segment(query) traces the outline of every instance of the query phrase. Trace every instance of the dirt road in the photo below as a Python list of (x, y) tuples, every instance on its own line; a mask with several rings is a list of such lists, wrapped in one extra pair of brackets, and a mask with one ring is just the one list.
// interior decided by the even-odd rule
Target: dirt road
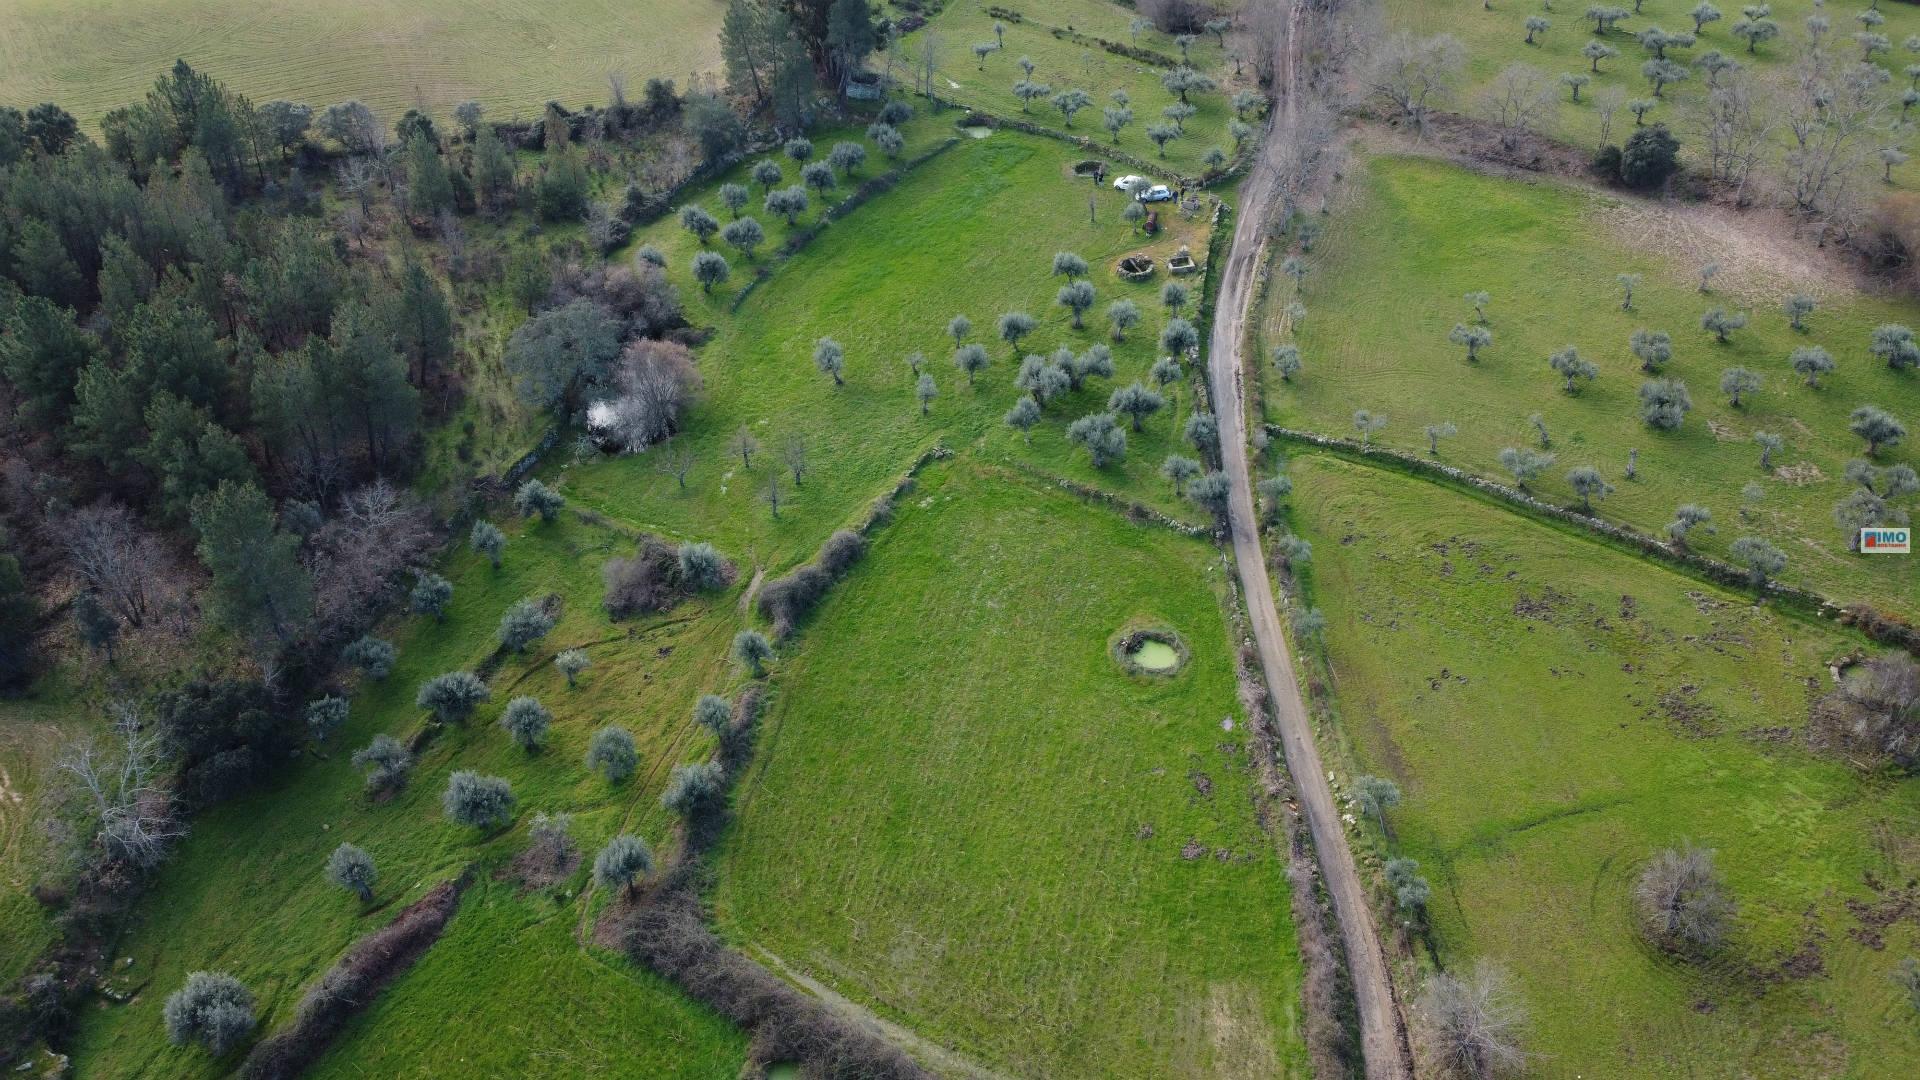
[(1221, 275), (1209, 348), (1209, 382), (1218, 419), (1224, 469), (1231, 483), (1229, 521), (1236, 561), (1286, 763), (1298, 793), (1341, 932), (1355, 994), (1367, 1075), (1372, 1080), (1394, 1080), (1412, 1075), (1405, 1032), (1383, 954), (1298, 685), (1262, 551), (1254, 505), (1241, 386), (1245, 328), (1255, 275), (1263, 253), (1269, 218), (1276, 211), (1280, 151), (1303, 86), (1296, 62), (1302, 19), (1308, 17), (1303, 0), (1269, 0), (1287, 5), (1290, 29), (1275, 67), (1277, 100), (1265, 147), (1241, 190), (1241, 210)]

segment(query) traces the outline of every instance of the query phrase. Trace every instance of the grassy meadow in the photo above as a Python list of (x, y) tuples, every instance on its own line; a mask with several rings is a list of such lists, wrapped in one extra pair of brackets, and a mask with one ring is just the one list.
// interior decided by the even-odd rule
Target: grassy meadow
[[(1544, 417), (1558, 461), (1534, 486), (1545, 498), (1574, 504), (1565, 474), (1573, 466), (1595, 464), (1617, 491), (1596, 506), (1600, 515), (1657, 533), (1682, 501), (1711, 508), (1719, 534), (1695, 537), (1695, 547), (1721, 556), (1741, 534), (1764, 536), (1789, 555), (1784, 578), (1843, 600), (1863, 600), (1909, 616), (1920, 614), (1920, 578), (1905, 561), (1851, 555), (1831, 509), (1852, 487), (1842, 476), (1847, 461), (1863, 455), (1863, 443), (1848, 431), (1848, 414), (1860, 404), (1878, 404), (1920, 431), (1920, 375), (1893, 371), (1866, 351), (1873, 327), (1884, 322), (1920, 323), (1920, 307), (1862, 295), (1840, 279), (1814, 283), (1821, 305), (1797, 334), (1778, 305), (1794, 282), (1768, 254), (1734, 250), (1711, 296), (1698, 292), (1697, 261), (1639, 245), (1638, 238), (1667, 231), (1707, 232), (1713, 225), (1640, 216), (1654, 211), (1567, 185), (1504, 181), (1426, 159), (1378, 156), (1353, 173), (1354, 190), (1314, 248), (1300, 299), (1309, 313), (1290, 337), (1280, 312), (1294, 298), (1291, 281), (1275, 276), (1265, 327), (1267, 343), (1297, 340), (1305, 370), (1288, 384), (1264, 368), (1269, 421), (1351, 437), (1356, 408), (1387, 415), (1378, 443), (1424, 453), (1426, 424), (1453, 421), (1460, 434), (1441, 443), (1440, 460), (1510, 482), (1496, 460), (1501, 447), (1538, 445), (1528, 416)], [(1641, 422), (1637, 392), (1645, 377), (1627, 346), (1632, 331), (1644, 327), (1670, 332), (1675, 354), (1663, 374), (1686, 382), (1695, 408), (1678, 431), (1656, 432)], [(1474, 316), (1463, 294), (1487, 290), (1493, 342), (1473, 365), (1447, 337), (1451, 327)], [(1570, 343), (1600, 368), (1598, 378), (1570, 396), (1545, 360)], [(1839, 367), (1812, 390), (1787, 366), (1789, 352), (1805, 344), (1826, 347)], [(1764, 388), (1736, 410), (1719, 391), (1721, 371), (1736, 364), (1763, 374)], [(1751, 322), (1723, 346), (1698, 321), (1710, 306), (1751, 313)], [(1754, 431), (1779, 433), (1788, 445), (1771, 473), (1760, 469)], [(1880, 455), (1880, 464), (1920, 462), (1920, 443), (1911, 440)], [(1642, 274), (1632, 311), (1621, 310), (1620, 273)], [(1765, 497), (1749, 507), (1741, 491), (1748, 482), (1760, 482)], [(1631, 449), (1639, 450), (1638, 480), (1623, 477)], [(1718, 239), (1707, 238), (1698, 261), (1717, 253)]]
[[(1298, 963), (1282, 862), (1252, 813), (1255, 777), (1246, 753), (1220, 594), (1228, 571), (1210, 545), (1137, 524), (1052, 489), (965, 457), (927, 470), (865, 562), (834, 592), (804, 633), (804, 649), (783, 664), (781, 693), (767, 716), (756, 766), (741, 782), (738, 822), (721, 857), (716, 907), (722, 931), (986, 1066), (1020, 1076), (1301, 1076), (1306, 1067), (1297, 1017)], [(1107, 653), (1112, 635), (1145, 624), (1176, 629), (1193, 653), (1190, 665), (1169, 679), (1128, 676)]]
[[(808, 554), (834, 529), (851, 522), (926, 448), (943, 443), (1113, 490), (1181, 516), (1196, 517), (1158, 476), (1159, 463), (1175, 447), (1193, 391), (1183, 382), (1141, 434), (1130, 433), (1126, 460), (1099, 471), (1063, 437), (1070, 420), (1105, 407), (1110, 390), (1147, 377), (1167, 315), (1157, 300), (1165, 271), (1144, 285), (1118, 281), (1112, 266), (1125, 254), (1147, 250), (1163, 263), (1181, 244), (1205, 251), (1205, 220), (1184, 221), (1176, 213), (1150, 243), (1120, 218), (1123, 196), (1070, 175), (1072, 152), (1051, 140), (1002, 130), (984, 139), (965, 138), (823, 232), (729, 313), (718, 302), (703, 308), (689, 265), (696, 242), (670, 217), (638, 233), (634, 245), (654, 242), (669, 254), (669, 277), (678, 283), (696, 322), (710, 321), (716, 333), (697, 351), (705, 392), (680, 435), (697, 459), (684, 492), (650, 452), (567, 469), (564, 486), (570, 497), (651, 530), (675, 536), (704, 535), (747, 562), (778, 569)], [(1115, 374), (1051, 402), (1029, 445), (1002, 418), (1021, 392), (1012, 384), (1022, 355), (1069, 346), (1079, 353), (1102, 341), (1113, 349)], [(1085, 257), (1098, 298), (1081, 331), (1053, 300), (1064, 279), (1050, 275), (1052, 256), (1065, 249)], [(953, 363), (948, 321), (965, 313), (992, 360), (971, 389)], [(783, 474), (778, 520), (764, 499), (767, 483), (782, 468), (781, 449), (793, 435), (805, 441), (810, 468), (798, 488)], [(1041, 323), (1016, 353), (994, 333), (998, 315), (1018, 308)], [(1118, 344), (1107, 333), (1104, 307), (1122, 296), (1136, 301), (1143, 321)], [(815, 369), (812, 350), (824, 335), (846, 348), (844, 387)], [(940, 392), (922, 418), (907, 355), (922, 351)], [(752, 431), (761, 449), (747, 469), (727, 447), (742, 426)], [(745, 286), (739, 272), (715, 299)]]
[[(1047, 4), (996, 5), (1022, 12), (1022, 21), (995, 20), (985, 0), (953, 0), (923, 28), (901, 38), (900, 63), (912, 70), (931, 40), (936, 52), (935, 93), (970, 107), (1021, 119), (1110, 145), (1112, 140), (1103, 127), (1103, 109), (1112, 104), (1111, 91), (1125, 89), (1135, 120), (1121, 131), (1119, 147), (1137, 157), (1163, 160), (1145, 133), (1148, 124), (1163, 122), (1162, 110), (1178, 99), (1161, 84), (1162, 68), (1054, 34), (1056, 28), (1125, 44), (1137, 41), (1129, 29), (1136, 12), (1108, 0), (1051, 0)], [(1236, 80), (1231, 63), (1213, 37), (1203, 34), (1188, 53), (1194, 67), (1222, 84), (1216, 91), (1189, 95), (1198, 112), (1185, 122), (1185, 135), (1168, 143), (1164, 156), (1166, 170), (1194, 177), (1204, 172), (1203, 156), (1215, 145), (1232, 155), (1236, 149), (1226, 126), (1234, 114), (1228, 102), (1234, 90), (1254, 85), (1250, 74)], [(1068, 123), (1048, 99), (1036, 99), (1026, 114), (1010, 88), (1025, 76), (1017, 62), (1024, 55), (1036, 64), (1032, 79), (1058, 90), (1084, 88), (1094, 102)], [(1138, 46), (1176, 59), (1180, 53), (1171, 36), (1149, 28), (1137, 35)], [(1001, 47), (983, 59), (974, 55), (973, 45), (997, 42)], [(895, 72), (901, 82), (912, 83), (911, 73)], [(999, 40), (992, 29), (997, 21), (1005, 28)], [(883, 56), (873, 66), (885, 68)]]
[[(1595, 37), (1593, 20), (1581, 18), (1587, 4), (1563, 4), (1547, 13), (1537, 4), (1508, 0), (1487, 6), (1480, 0), (1384, 0), (1387, 26), (1422, 36), (1446, 32), (1464, 45), (1468, 61), (1453, 108), (1480, 116), (1485, 90), (1502, 70), (1516, 61), (1538, 68), (1556, 83), (1562, 74), (1585, 73), (1593, 80), (1582, 89), (1580, 104), (1572, 103), (1569, 89), (1558, 88), (1561, 104), (1546, 130), (1560, 138), (1588, 147), (1597, 144), (1602, 123), (1593, 106), (1593, 94), (1617, 87), (1627, 101), (1651, 97), (1651, 88), (1640, 69), (1651, 56), (1638, 42), (1639, 32), (1657, 26), (1672, 34), (1692, 33), (1694, 0), (1648, 0), (1599, 39), (1620, 52), (1617, 57), (1600, 62), (1598, 74), (1581, 51)], [(1789, 79), (1794, 62), (1811, 46), (1804, 20), (1817, 11), (1830, 21), (1825, 48), (1843, 59), (1858, 59), (1862, 53), (1852, 36), (1863, 29), (1853, 16), (1872, 5), (1886, 20), (1876, 31), (1888, 38), (1892, 47), (1873, 58), (1892, 75), (1885, 94), (1897, 113), (1900, 91), (1908, 85), (1905, 66), (1920, 62), (1920, 55), (1902, 47), (1909, 35), (1920, 34), (1920, 10), (1908, 3), (1820, 5), (1813, 0), (1778, 0), (1770, 5), (1781, 35), (1750, 54), (1744, 41), (1730, 33), (1745, 4), (1727, 0), (1716, 5), (1724, 17), (1707, 25), (1692, 49), (1669, 49), (1669, 58), (1687, 66), (1709, 51), (1719, 51), (1769, 83)], [(1692, 69), (1690, 79), (1664, 90), (1660, 105), (1646, 115), (1647, 122), (1664, 122), (1690, 144), (1686, 110), (1704, 96), (1705, 75)], [(1623, 108), (1612, 120), (1611, 141), (1622, 143), (1634, 125), (1633, 115)], [(1528, 46), (1525, 21), (1534, 16), (1546, 17), (1552, 25)], [(1919, 174), (1911, 164), (1893, 169), (1895, 183), (1910, 185)]]
[[(1294, 527), (1314, 545), (1308, 595), (1327, 615), (1325, 674), (1353, 770), (1392, 777), (1405, 792), (1393, 852), (1416, 858), (1431, 882), (1439, 960), (1452, 969), (1489, 956), (1510, 970), (1529, 1014), (1530, 1075), (1545, 1077), (1894, 1076), (1920, 1058), (1920, 1032), (1890, 973), (1920, 946), (1920, 925), (1902, 905), (1920, 868), (1920, 786), (1862, 774), (1802, 748), (1808, 702), (1831, 685), (1824, 664), (1858, 642), (1824, 625), (1804, 623), (1475, 499), (1437, 495), (1425, 482), (1311, 453), (1295, 458)], [(1725, 955), (1698, 967), (1649, 947), (1635, 928), (1630, 889), (1653, 852), (1688, 840), (1713, 849), (1740, 911)]]
[(517, 0), (481, 4), (450, 0), (412, 0), (404, 6), (359, 0), (259, 3), (246, 0), (17, 0), (0, 7), (0, 102), (21, 107), (55, 100), (89, 126), (111, 109), (142, 99), (156, 75), (181, 57), (257, 101), (288, 99), (319, 107), (350, 99), (362, 99), (390, 122), (410, 107), (429, 107), (444, 116), (458, 102), (478, 99), (498, 117), (535, 116), (549, 99), (574, 107), (608, 100), (610, 75), (620, 74), (635, 97), (648, 77), (669, 77), (684, 87), (693, 75), (720, 67), (718, 31), (725, 4), (709, 0), (660, 0), (642, 5), (612, 0), (573, 0), (543, 5)]
[[(726, 1023), (626, 961), (582, 946), (575, 936), (585, 869), (552, 891), (528, 892), (488, 876), (526, 843), (528, 823), (537, 811), (573, 813), (573, 835), (588, 858), (614, 831), (635, 831), (664, 853), (674, 841), (672, 816), (657, 804), (672, 764), (707, 756), (712, 739), (690, 721), (691, 704), (701, 692), (723, 691), (734, 673), (725, 655), (739, 620), (733, 595), (695, 601), (651, 621), (611, 626), (600, 608), (599, 564), (631, 547), (623, 537), (567, 514), (555, 522), (514, 528), (501, 571), (462, 551), (443, 569), (456, 588), (447, 620), (409, 619), (390, 628), (401, 655), (389, 679), (359, 687), (348, 725), (319, 760), (293, 766), (284, 782), (201, 813), (119, 944), (110, 985), (135, 996), (126, 1006), (104, 1003), (84, 1013), (74, 1052), (79, 1068), (88, 1075), (215, 1076), (233, 1064), (167, 1045), (160, 1024), (160, 1003), (192, 970), (230, 970), (258, 995), (263, 1032), (288, 1016), (303, 992), (352, 940), (380, 926), (426, 890), (477, 862), (481, 876), (440, 942), (350, 1027), (320, 1071), (339, 1075), (427, 1075), (455, 1055), (478, 1074), (525, 1074), (608, 1057), (607, 1032), (636, 1028), (648, 1036), (619, 1046), (618, 1061), (653, 1076), (731, 1076), (745, 1056), (744, 1039)], [(348, 755), (383, 730), (404, 740), (424, 719), (412, 702), (418, 683), (443, 671), (473, 667), (493, 651), (498, 617), (514, 600), (561, 594), (566, 612), (554, 631), (522, 657), (510, 658), (489, 681), (494, 695), (464, 727), (447, 730), (422, 750), (406, 790), (384, 803), (369, 800)], [(486, 837), (444, 819), (439, 804), (449, 774), (460, 768), (509, 778), (518, 802), (513, 827)], [(591, 732), (612, 722), (632, 730), (642, 754), (637, 777), (615, 788), (581, 763)], [(370, 851), (381, 874), (373, 910), (323, 880), (325, 857), (341, 841)], [(555, 714), (547, 748), (532, 756), (516, 747), (496, 723), (508, 700), (523, 693), (536, 696)], [(593, 661), (574, 691), (547, 661), (569, 645), (585, 647)]]

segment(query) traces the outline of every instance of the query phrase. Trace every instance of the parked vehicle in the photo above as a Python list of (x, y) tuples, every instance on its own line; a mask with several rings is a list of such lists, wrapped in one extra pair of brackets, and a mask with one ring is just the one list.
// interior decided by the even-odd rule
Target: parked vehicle
[(1140, 201), (1149, 203), (1173, 200), (1175, 196), (1172, 190), (1166, 185), (1152, 185), (1145, 190), (1138, 192), (1136, 196)]

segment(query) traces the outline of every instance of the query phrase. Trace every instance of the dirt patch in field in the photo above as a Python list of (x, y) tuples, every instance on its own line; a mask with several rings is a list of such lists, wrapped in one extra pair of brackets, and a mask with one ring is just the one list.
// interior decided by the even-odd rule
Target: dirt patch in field
[(1674, 260), (1677, 273), (1690, 275), (1709, 262), (1720, 266), (1702, 303), (1734, 304), (1773, 316), (1782, 297), (1798, 291), (1822, 300), (1855, 290), (1858, 276), (1838, 258), (1793, 235), (1789, 225), (1772, 212), (1761, 210), (1738, 211), (1714, 204), (1618, 198), (1602, 203), (1594, 216), (1621, 243)]
[(1191, 1010), (1196, 1014), (1187, 1026), (1197, 1030), (1211, 1049), (1212, 1066), (1206, 1075), (1246, 1077), (1283, 1075), (1274, 1046), (1274, 1033), (1266, 1020), (1260, 990), (1254, 986), (1238, 982), (1210, 984), (1205, 1000)]
[(1848, 935), (1868, 948), (1877, 951), (1885, 949), (1884, 932), (1896, 924), (1908, 920), (1920, 921), (1920, 888), (1912, 883), (1898, 889), (1887, 889), (1869, 875), (1868, 885), (1881, 895), (1881, 899), (1871, 902), (1849, 899), (1844, 903), (1858, 924), (1848, 930)]
[(1573, 598), (1548, 585), (1537, 595), (1522, 592), (1513, 605), (1512, 611), (1515, 616), (1525, 619), (1549, 621), (1564, 608), (1573, 602)]
[(1694, 738), (1703, 738), (1718, 734), (1721, 729), (1721, 718), (1715, 708), (1699, 699), (1700, 686), (1689, 683), (1685, 683), (1662, 692), (1656, 700), (1654, 713), (1677, 733)]
[(1773, 471), (1774, 478), (1794, 486), (1805, 486), (1824, 480), (1824, 475), (1818, 467), (1810, 462), (1797, 462), (1792, 464), (1776, 467)]
[(1745, 441), (1747, 437), (1726, 424), (1716, 420), (1709, 420), (1707, 425), (1711, 434), (1719, 441), (1728, 442), (1738, 442)]

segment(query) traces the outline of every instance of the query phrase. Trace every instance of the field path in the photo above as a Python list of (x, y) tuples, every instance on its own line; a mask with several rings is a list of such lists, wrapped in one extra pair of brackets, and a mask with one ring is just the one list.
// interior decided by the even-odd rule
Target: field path
[(1261, 153), (1241, 190), (1241, 210), (1222, 272), (1209, 346), (1209, 383), (1218, 420), (1223, 467), (1230, 481), (1229, 524), (1240, 578), (1287, 765), (1302, 805), (1343, 940), (1355, 995), (1367, 1076), (1372, 1080), (1399, 1080), (1412, 1074), (1408, 1041), (1382, 948), (1313, 733), (1282, 628), (1257, 529), (1247, 448), (1241, 357), (1254, 276), (1263, 254), (1268, 221), (1279, 195), (1280, 162), (1302, 88), (1296, 57), (1307, 5), (1300, 0), (1266, 0), (1286, 5), (1288, 30), (1275, 66), (1277, 98)]

